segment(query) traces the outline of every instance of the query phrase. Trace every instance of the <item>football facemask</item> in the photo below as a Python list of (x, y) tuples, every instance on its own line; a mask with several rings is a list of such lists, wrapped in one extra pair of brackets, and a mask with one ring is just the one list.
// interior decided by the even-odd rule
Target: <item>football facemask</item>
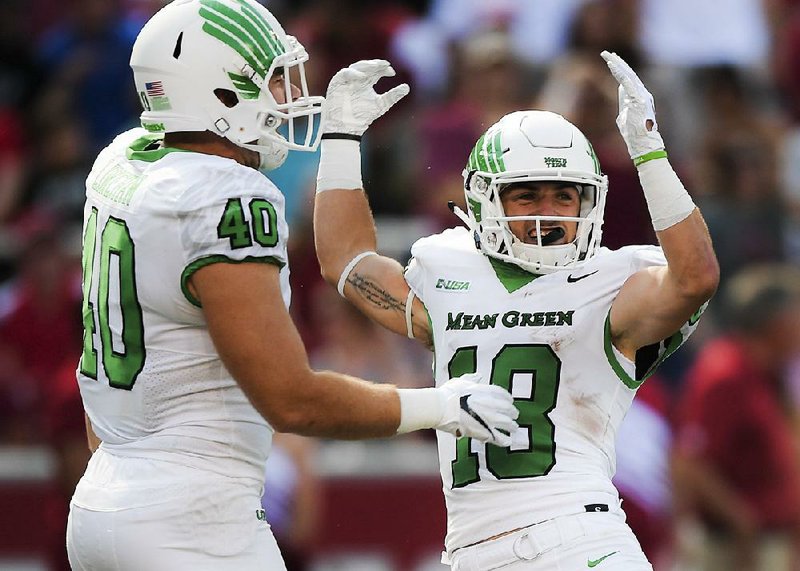
[[(308, 58), (306, 51), (296, 39), (288, 35), (270, 12), (253, 0), (175, 0), (160, 10), (145, 25), (134, 44), (131, 60), (137, 90), (144, 109), (141, 118), (142, 126), (150, 132), (209, 131), (230, 140), (236, 145), (260, 152), (263, 168), (276, 168), (285, 158), (289, 150), (314, 151), (319, 144), (323, 97), (309, 95), (304, 65)], [(280, 79), (273, 88), (280, 91), (277, 99), (270, 87), (272, 78)], [(221, 90), (229, 94), (224, 103), (218, 95)]]
[[(561, 116), (550, 112), (534, 110), (515, 112), (505, 116), (488, 130), (478, 141), (472, 151), (463, 174), (467, 213), (462, 219), (473, 232), (477, 247), (487, 256), (516, 265), (532, 273), (543, 274), (582, 265), (599, 251), (608, 179), (601, 172), (592, 146), (577, 128)], [(500, 195), (505, 188), (529, 182), (568, 182), (580, 190), (580, 211), (577, 216), (506, 216)], [(511, 221), (534, 221), (536, 244), (527, 243), (514, 235), (509, 226)], [(561, 239), (563, 230), (550, 230), (564, 222), (577, 222), (576, 239), (566, 244), (551, 244)]]

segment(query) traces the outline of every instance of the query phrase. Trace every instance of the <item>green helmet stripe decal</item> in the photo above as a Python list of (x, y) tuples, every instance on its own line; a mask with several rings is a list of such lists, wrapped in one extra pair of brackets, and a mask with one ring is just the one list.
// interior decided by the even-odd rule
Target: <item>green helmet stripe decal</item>
[[(266, 59), (271, 64), (273, 58), (284, 52), (283, 46), (276, 40), (274, 32), (268, 22), (250, 6), (241, 0), (238, 1), (242, 7), (242, 15), (216, 0), (201, 0), (201, 3), (227, 17), (248, 32), (257, 46), (261, 48)], [(270, 65), (266, 65), (267, 70)]]
[(284, 48), (278, 41), (272, 28), (268, 22), (249, 5), (240, 0), (239, 0), (242, 6), (243, 13), (258, 27), (273, 49), (272, 51), (277, 55), (284, 53)]
[(479, 147), (482, 145), (482, 141), (483, 137), (481, 137), (477, 142), (472, 151), (470, 155), (469, 160), (468, 166), (469, 170), (479, 170), (477, 159)]
[(600, 167), (599, 160), (590, 142), (587, 140), (588, 149), (587, 152), (593, 160), (594, 165), (596, 174), (600, 175), (601, 171)]
[(272, 34), (263, 32), (266, 21), (259, 26), (254, 25), (254, 17), (264, 20), (257, 14), (248, 14), (247, 17), (216, 0), (201, 0), (202, 7), (198, 13), (207, 21), (203, 24), (203, 30), (232, 48), (247, 62), (260, 77), (265, 77), (275, 57), (284, 51), (280, 45), (272, 44), (270, 40)]
[(503, 159), (503, 155), (501, 139), (501, 131), (498, 130), (493, 139), (493, 157), (497, 170), (493, 172), (500, 172), (505, 171), (505, 167)]
[(488, 164), (486, 158), (486, 153), (487, 139), (485, 135), (481, 137), (480, 144), (480, 148), (477, 155), (478, 160), (479, 170), (485, 172), (489, 171)]
[(496, 162), (494, 165), (494, 137), (488, 132), (485, 139), (486, 145), (485, 158), (489, 172), (497, 172), (496, 167)]
[(474, 170), (495, 173), (505, 171), (505, 166), (502, 156), (501, 135), (501, 131), (498, 129), (496, 133), (488, 132), (481, 136), (475, 145), (470, 155), (467, 166), (468, 170)]
[[(229, 33), (226, 27), (222, 29), (214, 25), (207, 21), (202, 28), (205, 32), (221, 41), (239, 53), (243, 58), (253, 69), (262, 78), (266, 76), (266, 68), (251, 55), (246, 45), (239, 42), (237, 37)], [(201, 8), (200, 15), (213, 21), (214, 16)], [(208, 18), (209, 14), (212, 17)]]
[(250, 80), (247, 76), (231, 73), (229, 71), (228, 75), (232, 81), (235, 87), (240, 93), (244, 99), (257, 99), (260, 91), (257, 85)]
[(470, 209), (471, 209), (476, 222), (481, 223), (481, 204), (476, 200), (472, 198), (468, 197), (467, 199), (469, 204)]

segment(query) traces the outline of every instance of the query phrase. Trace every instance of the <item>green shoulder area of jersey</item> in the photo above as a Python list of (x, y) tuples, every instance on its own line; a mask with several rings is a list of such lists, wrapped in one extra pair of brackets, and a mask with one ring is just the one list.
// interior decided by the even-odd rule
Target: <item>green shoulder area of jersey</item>
[(126, 155), (129, 160), (138, 160), (146, 162), (154, 162), (173, 152), (192, 152), (187, 150), (171, 147), (165, 147), (159, 143), (163, 143), (163, 134), (147, 134), (137, 139), (130, 144), (126, 151)]

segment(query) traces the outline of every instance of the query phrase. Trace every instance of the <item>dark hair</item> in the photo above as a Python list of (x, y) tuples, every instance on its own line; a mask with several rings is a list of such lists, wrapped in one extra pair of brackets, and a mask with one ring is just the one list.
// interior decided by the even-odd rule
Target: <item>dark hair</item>
[(744, 269), (732, 278), (724, 290), (723, 301), (723, 322), (728, 328), (751, 334), (760, 332), (771, 323), (775, 317), (793, 304), (800, 302), (800, 270), (790, 266), (775, 264), (771, 265), (761, 265)]

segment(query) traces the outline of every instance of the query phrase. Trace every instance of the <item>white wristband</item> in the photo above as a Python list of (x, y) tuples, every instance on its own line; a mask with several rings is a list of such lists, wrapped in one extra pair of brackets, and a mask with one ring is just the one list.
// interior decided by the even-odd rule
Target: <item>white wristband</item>
[(345, 267), (340, 275), (337, 285), (337, 290), (341, 297), (345, 297), (344, 293), (344, 289), (348, 277), (358, 263), (364, 258), (373, 255), (377, 255), (376, 251), (364, 251), (354, 257)]
[(321, 142), (321, 149), (320, 160), (317, 177), (317, 192), (335, 189), (362, 189), (361, 158), (360, 145), (358, 141), (347, 139), (328, 139)]
[(445, 400), (438, 388), (424, 388), (422, 389), (397, 389), (400, 400), (401, 411), (400, 418), (400, 423), (397, 429), (397, 435), (425, 428), (436, 428), (441, 422), (444, 414)]
[(666, 158), (660, 158), (641, 163), (638, 167), (640, 181), (648, 206), (654, 229), (659, 232), (684, 220), (693, 212), (696, 207), (684, 186)]

